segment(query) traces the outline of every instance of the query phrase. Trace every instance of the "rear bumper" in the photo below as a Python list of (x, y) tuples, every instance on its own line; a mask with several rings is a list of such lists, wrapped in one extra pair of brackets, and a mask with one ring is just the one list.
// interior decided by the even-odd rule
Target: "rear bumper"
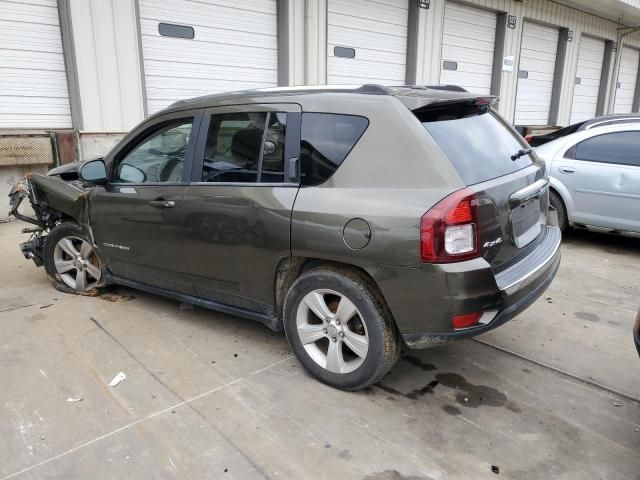
[[(421, 269), (403, 273), (409, 276), (402, 281), (400, 272), (381, 284), (384, 296), (391, 308), (405, 343), (409, 348), (425, 348), (480, 334), (503, 324), (523, 311), (542, 295), (552, 281), (559, 267), (561, 258), (560, 248), (561, 236), (559, 228), (548, 226), (546, 230), (544, 239), (528, 256), (506, 270), (494, 276), (489, 264), (483, 258), (446, 265), (426, 265)], [(451, 323), (452, 316), (481, 310), (486, 312), (482, 324), (465, 329), (454, 330)], [(393, 283), (402, 283), (402, 289)]]

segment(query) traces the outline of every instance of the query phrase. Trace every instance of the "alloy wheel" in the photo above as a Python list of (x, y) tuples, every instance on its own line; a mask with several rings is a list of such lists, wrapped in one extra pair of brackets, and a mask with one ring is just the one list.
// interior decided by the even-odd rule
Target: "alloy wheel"
[(345, 296), (335, 291), (326, 289), (316, 289), (306, 294), (301, 301), (298, 308), (296, 318), (297, 332), (301, 342), (307, 353), (319, 366), (333, 373), (343, 374), (352, 372), (361, 366), (367, 355), (369, 348), (369, 339), (366, 326), (358, 310), (352, 301)]
[(59, 240), (54, 249), (54, 262), (55, 268), (61, 279), (66, 285), (78, 291), (87, 291), (97, 286), (101, 278), (101, 272), (100, 263), (91, 244), (81, 238), (73, 236), (67, 236)]

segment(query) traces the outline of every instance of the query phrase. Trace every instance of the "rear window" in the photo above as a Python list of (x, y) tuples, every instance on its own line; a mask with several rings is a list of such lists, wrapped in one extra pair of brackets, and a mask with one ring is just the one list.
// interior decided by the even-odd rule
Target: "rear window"
[(490, 110), (487, 106), (479, 106), (469, 103), (459, 103), (451, 105), (442, 105), (428, 108), (414, 112), (423, 125), (446, 155), (466, 185), (471, 185), (515, 172), (532, 164), (531, 156), (525, 155), (514, 161), (511, 156), (525, 147), (518, 139)]
[(364, 117), (340, 114), (314, 113), (303, 113), (301, 125), (301, 145), (300, 150), (302, 185), (317, 185), (324, 182), (335, 172), (362, 135), (368, 126), (368, 119)]

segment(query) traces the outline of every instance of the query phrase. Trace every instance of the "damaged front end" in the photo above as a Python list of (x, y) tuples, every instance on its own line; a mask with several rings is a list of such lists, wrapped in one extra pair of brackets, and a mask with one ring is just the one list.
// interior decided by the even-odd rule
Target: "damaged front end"
[[(34, 225), (34, 227), (26, 228), (21, 232), (31, 234), (30, 239), (20, 245), (21, 250), (26, 259), (33, 260), (37, 266), (43, 266), (43, 251), (46, 234), (57, 225), (64, 221), (73, 220), (82, 225), (87, 225), (86, 197), (88, 190), (79, 181), (67, 182), (57, 177), (33, 174), (29, 174), (15, 185), (9, 193), (10, 205), (10, 214), (20, 220)], [(20, 211), (20, 205), (28, 198), (35, 216), (26, 215)]]

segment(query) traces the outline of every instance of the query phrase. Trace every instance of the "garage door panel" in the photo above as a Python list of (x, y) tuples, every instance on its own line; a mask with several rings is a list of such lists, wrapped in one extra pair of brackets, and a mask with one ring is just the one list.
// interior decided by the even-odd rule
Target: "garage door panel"
[(559, 35), (559, 29), (538, 24), (525, 20), (523, 27), (519, 65), (518, 70), (527, 72), (526, 78), (519, 75), (517, 86), (515, 121), (515, 125), (546, 125), (549, 121), (555, 66)]
[[(404, 72), (406, 55), (397, 53), (380, 51), (361, 48), (357, 48), (356, 58), (352, 59), (332, 56), (328, 57), (331, 59), (337, 59), (347, 63), (345, 63), (346, 68), (353, 63), (354, 65), (360, 62), (376, 62), (380, 67), (384, 67), (385, 64), (389, 64), (391, 70), (395, 70), (393, 67), (394, 64), (400, 66), (400, 70)], [(342, 46), (340, 45), (334, 45), (328, 44), (329, 49), (333, 51), (335, 46)]]
[[(180, 90), (183, 85), (187, 85), (191, 82), (202, 85), (206, 88), (207, 80), (212, 79), (223, 79), (229, 81), (236, 79), (239, 81), (254, 81), (258, 83), (273, 85), (275, 77), (270, 70), (247, 67), (208, 65), (200, 65), (196, 66), (189, 64), (180, 65), (182, 71), (176, 76), (176, 66), (173, 62), (151, 61), (148, 68), (154, 73), (147, 74), (147, 91), (149, 95), (153, 90), (163, 88)], [(179, 80), (176, 82), (172, 81), (175, 79)]]
[[(238, 89), (276, 86), (278, 82), (277, 69), (277, 21), (275, 0), (260, 0), (247, 4), (226, 0), (211, 0), (205, 1), (185, 0), (179, 3), (171, 0), (140, 0), (140, 7), (142, 42), (148, 112), (153, 113), (180, 99)], [(160, 22), (191, 26), (194, 30), (194, 39), (187, 39), (161, 36), (157, 30)]]
[(381, 22), (391, 25), (395, 25), (402, 29), (406, 28), (408, 12), (407, 3), (401, 0), (382, 2), (372, 2), (368, 0), (351, 0), (353, 1), (333, 2), (329, 2), (328, 7), (328, 14), (333, 17), (333, 21), (348, 22), (348, 17), (352, 18), (356, 25), (360, 22), (370, 22), (375, 27)]
[(333, 74), (336, 76), (359, 79), (359, 83), (370, 83), (370, 79), (384, 80), (383, 84), (404, 84), (403, 78), (405, 71), (405, 66), (401, 64), (393, 64), (360, 60), (349, 59), (337, 57), (329, 57), (327, 66), (329, 71), (338, 72), (345, 72)]
[(210, 28), (214, 31), (225, 32), (223, 31), (239, 32), (250, 35), (256, 33), (270, 35), (277, 35), (277, 27), (275, 11), (271, 14), (260, 12), (244, 15), (242, 11), (210, 5), (203, 4), (193, 1), (189, 1), (181, 8), (172, 4), (167, 7), (163, 7), (163, 3), (158, 0), (141, 3), (141, 23), (155, 23), (155, 27), (151, 29), (151, 34), (157, 34), (157, 23), (162, 22), (192, 26), (196, 31), (197, 36), (200, 32), (200, 27)]
[(478, 90), (477, 85), (489, 84), (491, 80), (491, 75), (486, 75), (471, 73), (464, 76), (464, 83), (460, 83), (460, 75), (457, 75), (455, 71), (443, 71), (441, 75), (440, 82), (442, 84), (454, 84), (481, 94), (488, 94), (488, 91), (483, 92)]
[[(275, 15), (273, 8), (273, 0), (253, 0), (250, 2), (239, 2), (236, 0), (181, 0), (179, 3), (174, 0), (138, 0), (141, 8), (145, 10), (145, 16), (152, 16), (159, 13), (179, 13), (190, 14), (194, 12), (201, 12), (214, 9), (219, 13), (223, 14), (225, 13), (237, 16), (246, 16), (253, 13), (263, 13)], [(184, 7), (188, 5), (188, 9)]]
[(461, 22), (474, 23), (478, 25), (483, 26), (495, 19), (495, 13), (491, 11), (460, 4), (453, 2), (448, 2), (446, 6), (444, 17), (446, 19), (460, 19)]
[(488, 19), (480, 18), (473, 18), (473, 21), (468, 21), (460, 17), (445, 17), (443, 25), (445, 31), (455, 34), (456, 31), (460, 31), (464, 32), (471, 29), (479, 40), (488, 41), (492, 41), (495, 37), (495, 26), (490, 26), (495, 23), (495, 16), (493, 16)]
[[(354, 1), (342, 0), (328, 0), (327, 49), (327, 80), (328, 84), (363, 83), (405, 84), (407, 37), (408, 5), (407, 0), (379, 0), (374, 2), (363, 0)], [(335, 57), (334, 46), (353, 48), (355, 52), (355, 58)]]
[(617, 80), (620, 86), (616, 90), (614, 104), (614, 113), (631, 113), (633, 105), (633, 99), (635, 94), (638, 77), (638, 68), (640, 60), (640, 51), (624, 45), (621, 54), (620, 65)]
[(398, 37), (405, 38), (405, 44), (406, 42), (406, 27), (397, 26), (397, 25), (378, 22), (374, 20), (363, 19), (348, 17), (347, 18), (333, 14), (329, 14), (328, 19), (328, 27), (339, 27), (355, 31), (359, 31), (373, 33), (380, 35), (388, 35), (391, 37)]
[[(244, 33), (240, 37), (235, 30), (223, 30), (206, 27), (197, 27), (197, 42), (230, 45), (238, 45), (248, 47), (253, 47), (264, 48), (266, 42), (268, 44), (276, 33), (270, 34), (263, 34), (252, 32)], [(145, 19), (141, 21), (141, 31), (143, 38), (148, 37), (158, 37), (158, 25), (159, 21), (153, 20)], [(164, 40), (170, 42), (180, 40), (169, 37), (160, 37), (157, 41)], [(188, 46), (195, 43), (188, 39), (183, 39), (183, 45)]]
[(4, 20), (0, 20), (0, 46), (7, 48), (19, 50), (24, 49), (25, 45), (25, 38), (28, 38), (29, 48), (37, 50), (41, 52), (62, 53), (62, 47), (60, 39), (60, 31), (59, 27), (54, 25), (32, 24), (16, 24)]
[(361, 31), (333, 25), (328, 26), (328, 34), (330, 49), (332, 51), (334, 45), (343, 46), (359, 49), (366, 49), (376, 51), (392, 52), (404, 56), (406, 55), (406, 38), (389, 35), (384, 33)]
[[(478, 74), (492, 76), (492, 69), (490, 66), (468, 62), (461, 61), (457, 63), (455, 70), (447, 69), (443, 69), (441, 73), (443, 75), (446, 73), (455, 73), (457, 72), (467, 74)], [(444, 60), (446, 61), (446, 57)]]
[(57, 2), (52, 0), (39, 5), (6, 1), (1, 2), (0, 15), (0, 19), (16, 23), (39, 24), (59, 26), (59, 18), (57, 8)]
[[(204, 43), (194, 44), (189, 50), (189, 57), (187, 62), (184, 54), (185, 46), (175, 44), (169, 41), (156, 43), (148, 42), (143, 42), (143, 46), (149, 54), (149, 59), (161, 59), (165, 61), (190, 64), (195, 61), (200, 65), (234, 66), (272, 69), (273, 65), (277, 62), (277, 52), (266, 49), (260, 49), (259, 54), (254, 57), (255, 49), (236, 45), (227, 45), (219, 43)], [(210, 53), (216, 51), (215, 56)]]
[(31, 0), (27, 2), (20, 2), (0, 0), (0, 128), (68, 128), (72, 126), (68, 94), (67, 80), (56, 0)]
[(471, 49), (477, 52), (482, 52), (488, 54), (488, 58), (493, 58), (494, 46), (494, 41), (486, 41), (470, 38), (460, 35), (445, 33), (443, 36), (443, 49), (458, 49), (460, 50)]
[[(445, 7), (442, 37), (440, 83), (459, 85), (475, 93), (490, 94), (493, 69), (496, 23), (497, 17), (495, 13), (482, 9), (447, 1)], [(450, 62), (455, 62), (455, 70), (451, 70)]]
[(53, 71), (39, 70), (37, 74), (41, 83), (38, 89), (34, 89), (31, 83), (23, 81), (25, 73), (23, 69), (8, 68), (0, 67), (0, 76), (3, 80), (0, 95), (7, 96), (38, 96), (62, 98), (67, 98), (67, 85), (65, 72), (61, 71)]
[(575, 75), (579, 82), (574, 85), (570, 123), (571, 124), (587, 120), (596, 116), (598, 103), (603, 62), (604, 63), (605, 41), (583, 35), (580, 40), (576, 73)]

